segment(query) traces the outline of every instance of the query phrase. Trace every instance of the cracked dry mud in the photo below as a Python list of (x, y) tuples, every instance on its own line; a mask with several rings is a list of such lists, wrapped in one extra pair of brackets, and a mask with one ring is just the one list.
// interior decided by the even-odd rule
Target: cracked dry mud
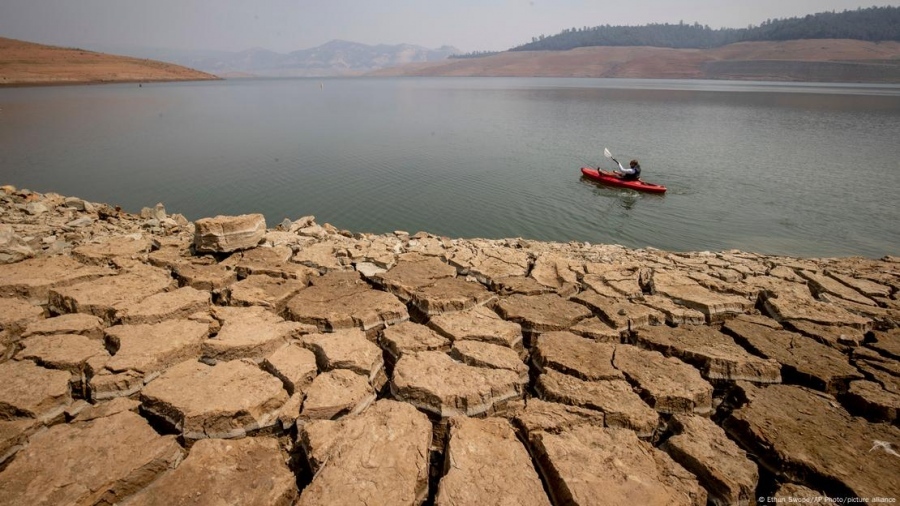
[(498, 504), (720, 505), (830, 498), (898, 499), (900, 484), (900, 257), (800, 259), (739, 252), (674, 253), (590, 244), (444, 238), (425, 233), (353, 234), (305, 217), (268, 230), (262, 215), (206, 218), (196, 225), (158, 205), (134, 215), (76, 198), (1, 187), (0, 202), (0, 505), (39, 504)]

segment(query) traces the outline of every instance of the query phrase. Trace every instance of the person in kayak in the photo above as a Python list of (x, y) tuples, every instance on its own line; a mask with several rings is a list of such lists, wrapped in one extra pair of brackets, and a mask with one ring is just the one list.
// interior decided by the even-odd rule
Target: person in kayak
[(641, 169), (638, 161), (634, 159), (630, 161), (628, 169), (624, 168), (621, 163), (614, 158), (611, 159), (618, 164), (619, 170), (614, 172), (616, 176), (624, 180), (636, 180), (640, 179)]

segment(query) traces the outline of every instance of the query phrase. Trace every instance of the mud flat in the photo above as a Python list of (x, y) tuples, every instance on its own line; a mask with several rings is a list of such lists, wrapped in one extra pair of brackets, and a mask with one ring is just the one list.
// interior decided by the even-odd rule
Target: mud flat
[(788, 258), (737, 251), (679, 253), (596, 244), (443, 238), (425, 232), (376, 235), (343, 231), (308, 216), (271, 226), (261, 214), (208, 217), (193, 223), (159, 204), (132, 215), (105, 204), (4, 186), (0, 192), (0, 504), (180, 504), (184, 502), (243, 504), (746, 504), (825, 499), (895, 502), (900, 494), (900, 258)]

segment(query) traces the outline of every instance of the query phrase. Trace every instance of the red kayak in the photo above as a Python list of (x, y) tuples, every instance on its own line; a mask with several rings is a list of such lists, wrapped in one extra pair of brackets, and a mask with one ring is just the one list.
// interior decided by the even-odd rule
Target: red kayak
[(640, 180), (625, 180), (620, 178), (613, 172), (601, 171), (597, 169), (582, 166), (581, 171), (584, 176), (595, 181), (611, 186), (622, 187), (652, 193), (666, 193), (666, 187), (661, 185), (650, 183)]

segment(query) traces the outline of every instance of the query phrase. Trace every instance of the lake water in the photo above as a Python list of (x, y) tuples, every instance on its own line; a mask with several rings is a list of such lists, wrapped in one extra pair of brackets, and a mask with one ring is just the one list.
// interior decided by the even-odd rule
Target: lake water
[[(773, 254), (827, 256), (900, 254), (900, 86), (601, 79), (463, 78), (259, 80), (0, 89), (0, 183), (116, 204), (133, 213), (162, 201), (169, 212), (179, 212), (192, 219), (219, 214), (264, 213), (271, 228), (284, 219), (314, 214), (319, 222), (359, 232), (426, 231), (452, 237), (518, 237), (566, 242), (572, 240), (684, 251), (738, 249)], [(607, 188), (580, 178), (581, 165), (613, 167), (602, 155), (605, 146), (622, 162), (638, 157), (646, 180), (668, 186), (664, 197)]]

